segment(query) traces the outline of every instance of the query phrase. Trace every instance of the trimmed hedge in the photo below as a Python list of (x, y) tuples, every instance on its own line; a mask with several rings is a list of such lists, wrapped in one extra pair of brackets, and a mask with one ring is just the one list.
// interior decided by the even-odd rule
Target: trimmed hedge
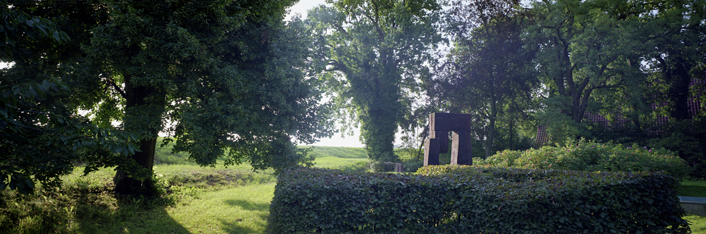
[(687, 233), (689, 229), (675, 192), (678, 182), (676, 178), (662, 173), (646, 172), (599, 172), (521, 169), (515, 168), (493, 168), (446, 165), (423, 167), (417, 175), (347, 172), (334, 170), (301, 168), (287, 171), (280, 175), (271, 206), (268, 233), (511, 233)]
[(636, 145), (626, 147), (620, 144), (586, 142), (581, 141), (567, 146), (547, 146), (537, 149), (531, 149), (524, 151), (518, 151), (506, 150), (498, 152), (485, 160), (474, 158), (474, 164), (496, 167), (512, 167), (536, 169), (549, 169), (599, 171), (664, 171), (673, 176), (683, 179), (688, 175), (691, 169), (685, 161), (672, 152), (664, 149), (650, 149)]

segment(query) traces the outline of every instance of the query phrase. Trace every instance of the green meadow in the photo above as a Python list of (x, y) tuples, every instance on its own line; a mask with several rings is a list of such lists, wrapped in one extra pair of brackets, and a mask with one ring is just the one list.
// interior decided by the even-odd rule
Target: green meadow
[[(78, 168), (70, 175), (64, 177), (63, 187), (56, 189), (39, 189), (32, 195), (24, 196), (12, 191), (2, 191), (0, 198), (0, 233), (264, 233), (269, 213), (269, 205), (272, 200), (276, 179), (271, 170), (253, 172), (248, 165), (205, 167), (200, 167), (189, 161), (185, 154), (171, 154), (168, 146), (158, 152), (155, 176), (163, 189), (163, 195), (157, 199), (147, 199), (135, 197), (118, 200), (111, 193), (113, 169), (105, 168), (83, 177), (82, 169)], [(310, 153), (316, 157), (315, 167), (362, 171), (369, 171), (368, 160), (363, 148), (327, 147), (315, 147)], [(693, 196), (704, 196), (703, 191), (706, 191), (706, 181), (685, 181), (679, 191), (680, 195)], [(706, 233), (706, 216), (689, 215), (685, 218), (690, 221), (693, 233)]]

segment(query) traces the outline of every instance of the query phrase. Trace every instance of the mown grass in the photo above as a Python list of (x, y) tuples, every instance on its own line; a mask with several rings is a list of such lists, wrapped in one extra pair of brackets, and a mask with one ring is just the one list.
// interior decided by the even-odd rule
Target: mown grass
[(167, 213), (175, 220), (191, 233), (263, 233), (267, 223), (267, 218), (269, 215), (269, 205), (273, 197), (275, 183), (268, 183), (264, 184), (253, 184), (241, 187), (227, 189), (205, 193), (198, 199), (193, 201), (187, 205), (183, 205), (169, 209)]
[(347, 147), (337, 147), (315, 146), (300, 146), (300, 148), (313, 148), (313, 150), (309, 153), (317, 158), (329, 157), (338, 158), (361, 159), (367, 159), (367, 154), (363, 148)]
[(688, 216), (684, 217), (690, 224), (690, 226), (692, 233), (697, 234), (702, 234), (706, 233), (706, 216), (701, 216), (690, 214)]
[[(200, 167), (185, 159), (185, 155), (177, 155), (158, 156), (162, 163), (155, 166), (155, 173), (165, 193), (158, 199), (147, 199), (136, 197), (119, 200), (111, 193), (114, 170), (107, 167), (83, 177), (80, 167), (70, 175), (64, 177), (64, 183), (60, 189), (39, 189), (34, 195), (24, 196), (8, 190), (0, 192), (0, 233), (264, 233), (276, 179), (271, 170), (253, 172), (249, 165), (205, 167)], [(368, 160), (362, 148), (315, 147), (312, 152), (316, 157), (316, 167), (363, 171), (368, 171)], [(706, 217), (691, 215), (685, 218), (690, 221), (693, 233), (706, 233)], [(685, 181), (684, 188), (703, 186), (705, 182), (696, 182)], [(680, 193), (695, 194), (690, 192), (684, 192), (680, 187)]]
[(677, 194), (680, 196), (702, 197), (706, 197), (706, 180), (688, 180), (681, 182), (680, 186), (677, 190)]

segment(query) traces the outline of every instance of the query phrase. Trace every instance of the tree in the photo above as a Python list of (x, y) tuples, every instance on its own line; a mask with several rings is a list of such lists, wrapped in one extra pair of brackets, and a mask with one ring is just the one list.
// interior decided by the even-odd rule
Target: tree
[(654, 92), (649, 94), (667, 103), (665, 114), (674, 120), (682, 120), (689, 119), (688, 100), (690, 92), (690, 84), (692, 80), (701, 78), (705, 62), (704, 50), (706, 43), (706, 24), (704, 20), (706, 16), (706, 4), (702, 1), (664, 1), (652, 3), (650, 9), (654, 10), (654, 14), (648, 14), (642, 17), (646, 20), (643, 34), (651, 36), (655, 47), (646, 53), (647, 57), (652, 59), (646, 61), (658, 75), (654, 76), (652, 82)]
[[(68, 48), (77, 47), (68, 43), (71, 38), (81, 38), (74, 31), (70, 31), (65, 21), (40, 4), (30, 1), (14, 1), (11, 8), (6, 1), (1, 1), (0, 14), (6, 23), (0, 27), (4, 33), (4, 43), (0, 51), (0, 60), (14, 63), (11, 68), (4, 68), (0, 74), (0, 149), (3, 153), (0, 158), (0, 190), (8, 187), (24, 193), (33, 192), (35, 179), (47, 186), (60, 185), (60, 176), (73, 172), (74, 162), (87, 162), (84, 173), (88, 173), (102, 166), (113, 165), (122, 158), (137, 151), (135, 145), (130, 143), (134, 136), (111, 127), (100, 127), (90, 123), (87, 119), (77, 115), (72, 109), (70, 90), (66, 81), (70, 76), (64, 66), (56, 66), (59, 62), (66, 63), (72, 60), (75, 54)], [(81, 6), (82, 2), (68, 4), (72, 7)]]
[[(554, 140), (563, 140), (563, 136), (579, 134), (581, 123), (585, 113), (591, 108), (597, 108), (598, 103), (593, 99), (596, 92), (611, 93), (622, 87), (630, 87), (645, 78), (640, 70), (640, 52), (649, 47), (648, 41), (637, 32), (641, 21), (640, 15), (645, 12), (641, 3), (629, 1), (594, 1), (560, 0), (535, 2), (532, 9), (533, 25), (526, 28), (527, 35), (539, 48), (535, 66), (541, 71), (541, 78), (546, 86), (544, 97), (543, 119), (549, 126)], [(632, 90), (637, 94), (641, 90)]]
[[(320, 6), (309, 12), (314, 33), (319, 67), (324, 67), (327, 72), (322, 75), (337, 106), (346, 109), (348, 113), (358, 117), (358, 121), (361, 125), (361, 135), (366, 145), (366, 150), (370, 158), (377, 161), (397, 161), (393, 149), (396, 129), (410, 111), (411, 101), (405, 92), (418, 92), (418, 79), (429, 74), (427, 64), (431, 62), (430, 49), (442, 39), (433, 26), (438, 22), (438, 11), (441, 7), (433, 0), (366, 0), (364, 1), (334, 1), (332, 7)], [(341, 73), (346, 79), (340, 79)]]
[[(305, 78), (304, 74), (312, 64), (307, 59), (311, 42), (307, 29), (299, 19), (286, 24), (282, 21), (285, 10), (293, 1), (115, 1), (91, 1), (72, 1), (60, 4), (53, 1), (19, 1), (2, 11), (8, 22), (1, 60), (14, 62), (15, 66), (3, 71), (0, 85), (3, 92), (0, 147), (14, 153), (5, 155), (0, 166), (1, 186), (15, 186), (26, 178), (55, 178), (71, 169), (76, 161), (87, 162), (86, 172), (105, 166), (117, 166), (116, 193), (153, 195), (151, 176), (157, 135), (161, 130), (170, 134), (166, 141), (176, 140), (175, 150), (189, 152), (191, 158), (201, 165), (215, 165), (217, 158), (224, 158), (227, 165), (249, 161), (255, 169), (274, 167), (277, 171), (298, 164), (310, 164), (311, 158), (305, 158), (292, 142), (312, 143), (319, 137), (330, 134), (330, 122), (325, 121), (326, 107), (318, 104), (321, 93), (314, 88), (317, 80)], [(86, 118), (78, 110), (90, 111)], [(117, 128), (111, 125), (115, 120), (121, 123)], [(68, 34), (73, 43), (59, 43), (68, 40)], [(60, 40), (50, 40), (52, 35)]]
[[(318, 93), (312, 86), (312, 81), (304, 78), (303, 70), (308, 66), (305, 62), (308, 55), (306, 34), (300, 21), (285, 25), (282, 20), (286, 7), (294, 3), (290, 0), (266, 1), (155, 1), (108, 2), (111, 21), (93, 29), (90, 44), (84, 47), (92, 66), (100, 71), (83, 77), (96, 90), (109, 90), (85, 101), (84, 105), (92, 108), (97, 116), (94, 120), (103, 124), (113, 120), (120, 120), (122, 129), (138, 135), (140, 151), (131, 157), (141, 168), (119, 167), (115, 177), (115, 191), (121, 194), (153, 194), (150, 180), (157, 138), (160, 131), (168, 131), (176, 140), (175, 150), (187, 152), (199, 165), (214, 165), (219, 157), (225, 154), (227, 164), (237, 164), (247, 159), (256, 170), (272, 166), (280, 169), (301, 162), (291, 143), (292, 138), (308, 144), (327, 132), (324, 125), (319, 125), (322, 109), (318, 104)], [(164, 125), (168, 120), (174, 123), (171, 127)]]
[[(532, 99), (531, 95), (537, 83), (530, 66), (534, 51), (531, 45), (526, 44), (522, 37), (525, 16), (519, 6), (519, 1), (458, 1), (453, 4), (448, 13), (448, 23), (447, 32), (453, 36), (454, 47), (447, 56), (448, 61), (438, 70), (434, 85), (430, 88), (430, 95), (445, 102), (447, 111), (467, 113), (474, 115), (473, 125), (474, 132), (484, 143), (486, 157), (492, 155), (494, 142), (499, 141), (496, 123), (507, 116), (523, 115)], [(507, 124), (510, 129), (504, 133), (508, 134), (510, 142), (514, 142), (512, 136), (517, 134), (515, 118), (508, 118)]]

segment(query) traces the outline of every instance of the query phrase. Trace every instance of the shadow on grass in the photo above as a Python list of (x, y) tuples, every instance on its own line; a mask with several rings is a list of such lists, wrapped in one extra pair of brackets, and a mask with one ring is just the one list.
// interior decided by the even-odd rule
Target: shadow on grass
[(170, 217), (166, 210), (168, 207), (168, 200), (159, 198), (155, 199), (135, 198), (131, 199), (117, 200), (109, 189), (104, 189), (103, 191), (85, 192), (81, 192), (76, 198), (76, 217), (79, 233), (190, 233), (185, 227)]
[(226, 201), (226, 204), (232, 206), (238, 206), (242, 208), (242, 209), (251, 210), (265, 211), (269, 210), (270, 203), (255, 203), (245, 200), (236, 200), (232, 199)]
[[(243, 224), (247, 222), (253, 224), (260, 227), (259, 230), (265, 230), (267, 224), (267, 220), (269, 215), (269, 211), (270, 203), (257, 203), (246, 200), (238, 200), (232, 199), (225, 202), (228, 205), (238, 207), (241, 209), (250, 211), (251, 217), (239, 217), (234, 220), (236, 221), (221, 220), (223, 229), (226, 233), (236, 234), (247, 233), (261, 233), (261, 231), (257, 231), (250, 227), (246, 227), (248, 226)], [(254, 219), (254, 222), (250, 221)]]

